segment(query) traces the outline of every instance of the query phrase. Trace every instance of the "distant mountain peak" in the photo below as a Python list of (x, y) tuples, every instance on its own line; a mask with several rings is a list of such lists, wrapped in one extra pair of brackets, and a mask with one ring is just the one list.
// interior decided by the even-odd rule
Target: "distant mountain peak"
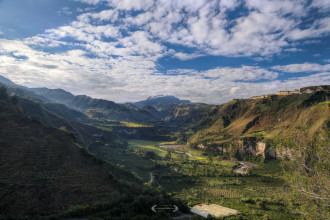
[(137, 106), (141, 108), (141, 107), (149, 105), (150, 106), (158, 107), (160, 105), (164, 105), (171, 104), (169, 105), (176, 104), (174, 105), (183, 104), (187, 104), (192, 103), (188, 100), (182, 100), (172, 95), (156, 95), (158, 96), (149, 97), (145, 100), (144, 100), (134, 103)]

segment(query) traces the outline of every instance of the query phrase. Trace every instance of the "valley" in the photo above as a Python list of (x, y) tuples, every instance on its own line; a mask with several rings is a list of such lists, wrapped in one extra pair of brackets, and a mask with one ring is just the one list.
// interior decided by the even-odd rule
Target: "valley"
[[(270, 95), (252, 99), (236, 99), (222, 105), (209, 105), (201, 103), (193, 103), (170, 96), (151, 97), (141, 102), (120, 104), (105, 100), (96, 99), (86, 96), (75, 96), (63, 90), (53, 90), (45, 88), (30, 89), (3, 80), (1, 84), (9, 98), (2, 102), (12, 110), (2, 109), (1, 117), (10, 127), (13, 119), (7, 111), (12, 111), (29, 121), (28, 126), (46, 127), (59, 136), (66, 134), (71, 140), (66, 139), (64, 145), (60, 142), (55, 146), (69, 146), (89, 156), (96, 164), (83, 168), (94, 174), (97, 181), (101, 175), (98, 169), (111, 169), (109, 183), (98, 182), (87, 188), (96, 193), (109, 191), (109, 201), (115, 201), (113, 193), (121, 195), (133, 193), (132, 201), (124, 196), (117, 200), (125, 207), (133, 203), (137, 206), (141, 205), (142, 198), (147, 197), (149, 210), (142, 211), (137, 209), (131, 213), (149, 215), (150, 219), (165, 219), (190, 213), (189, 208), (201, 204), (214, 204), (236, 210), (240, 213), (225, 219), (305, 219), (298, 210), (304, 209), (304, 203), (297, 201), (292, 193), (293, 188), (288, 179), (285, 160), (294, 158), (294, 149), (289, 142), (285, 142), (284, 148), (280, 148), (285, 138), (291, 139), (304, 130), (306, 138), (311, 139), (319, 132), (329, 132), (330, 118), (329, 86), (313, 87), (310, 93), (283, 95)], [(55, 208), (46, 212), (39, 210), (32, 212), (22, 212), (21, 216), (28, 215), (32, 216), (41, 214), (45, 217), (60, 213), (68, 217), (114, 218), (119, 211), (105, 198), (101, 199), (97, 196), (90, 204), (83, 199), (82, 205), (69, 202), (59, 209)], [(151, 209), (153, 202), (162, 205), (178, 205), (181, 212), (172, 214), (164, 212), (153, 215)], [(8, 196), (12, 179), (1, 182), (0, 197), (13, 203), (15, 197)], [(2, 132), (0, 138), (2, 155), (7, 155), (5, 146), (12, 146), (14, 140), (6, 141), (5, 136), (21, 135)], [(11, 152), (13, 162), (7, 162), (4, 158), (0, 167), (3, 171), (15, 165), (15, 161), (20, 160), (14, 151), (20, 152), (19, 147)], [(37, 181), (42, 182), (57, 175), (40, 169)], [(13, 213), (12, 209), (7, 209), (7, 203), (2, 202), (0, 217), (9, 217), (6, 213)], [(37, 141), (25, 146), (40, 145), (38, 135), (34, 134), (29, 139)], [(318, 146), (326, 150), (330, 147), (328, 138)], [(83, 183), (79, 183), (75, 192), (88, 187)], [(102, 208), (95, 208), (93, 204), (107, 204)], [(64, 157), (72, 157), (67, 153), (58, 151)], [(45, 157), (37, 152), (33, 153), (35, 157)], [(122, 219), (132, 214), (127, 213), (117, 219)], [(194, 219), (203, 218), (194, 214)], [(74, 212), (72, 207), (79, 207)], [(38, 187), (45, 187), (39, 183)]]

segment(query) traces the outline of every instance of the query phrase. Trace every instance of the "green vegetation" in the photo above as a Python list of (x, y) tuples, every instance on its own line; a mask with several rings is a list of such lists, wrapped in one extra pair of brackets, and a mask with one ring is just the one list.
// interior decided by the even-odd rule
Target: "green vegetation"
[[(301, 95), (279, 96), (274, 95), (258, 100), (247, 100), (237, 99), (220, 106), (198, 105), (188, 103), (174, 104), (163, 103), (157, 106), (162, 109), (162, 114), (153, 106), (138, 108), (132, 105), (123, 105), (104, 100), (95, 99), (85, 96), (75, 96), (62, 90), (36, 89), (48, 98), (81, 110), (77, 111), (56, 103), (43, 103), (41, 98), (37, 101), (33, 95), (21, 91), (17, 88), (11, 94), (23, 94), (27, 96), (8, 96), (6, 89), (0, 88), (0, 218), (20, 217), (33, 218), (38, 216), (53, 218), (125, 219), (167, 219), (171, 216), (165, 211), (154, 214), (149, 207), (155, 204), (174, 204), (179, 206), (181, 211), (187, 211), (187, 207), (206, 202), (213, 203), (237, 210), (243, 214), (229, 219), (329, 219), (329, 213), (329, 127), (329, 93), (324, 91)], [(24, 109), (24, 116), (18, 108)], [(82, 148), (78, 144), (87, 146)]]
[(133, 122), (123, 121), (113, 120), (105, 118), (99, 118), (93, 117), (87, 113), (88, 117), (89, 115), (90, 119), (92, 119), (94, 124), (96, 124), (100, 127), (105, 129), (113, 127), (122, 127), (135, 128), (152, 127), (154, 126), (152, 125), (142, 124)]
[(172, 142), (153, 141), (145, 140), (136, 140), (132, 139), (127, 141), (130, 147), (136, 151), (142, 149), (143, 149), (146, 151), (151, 151), (157, 154), (159, 156), (164, 158), (167, 153), (167, 151), (162, 149), (159, 147), (158, 146), (170, 143)]
[(330, 217), (330, 212), (329, 208), (330, 204), (330, 162), (329, 158), (330, 152), (329, 145), (330, 141), (329, 122), (324, 127), (316, 132), (312, 139), (308, 139), (307, 127), (298, 127), (294, 136), (282, 139), (281, 138), (274, 140), (274, 145), (281, 150), (290, 149), (291, 154), (285, 155), (284, 166), (284, 177), (293, 189), (292, 198), (297, 201), (302, 205), (298, 207), (289, 207), (298, 213), (302, 214), (308, 218), (329, 219)]

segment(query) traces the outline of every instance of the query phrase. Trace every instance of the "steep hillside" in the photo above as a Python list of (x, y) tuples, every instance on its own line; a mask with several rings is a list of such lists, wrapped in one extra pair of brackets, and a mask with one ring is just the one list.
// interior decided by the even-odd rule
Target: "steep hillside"
[(133, 176), (108, 163), (104, 163), (91, 155), (72, 141), (72, 136), (65, 132), (55, 128), (43, 125), (24, 116), (16, 106), (1, 98), (0, 103), (0, 207), (0, 217), (10, 215), (15, 217), (22, 216), (47, 215), (62, 212), (73, 206), (80, 205), (90, 205), (109, 201), (115, 191), (122, 192), (126, 187), (117, 181), (124, 178), (124, 180), (138, 184)]
[(112, 132), (101, 130), (92, 125), (88, 124), (88, 118), (82, 113), (68, 108), (59, 104), (47, 103), (40, 103), (40, 104), (28, 99), (20, 98), (19, 101), (19, 105), (23, 111), (27, 114), (27, 116), (36, 121), (45, 125), (52, 126), (67, 131), (73, 132), (72, 134), (76, 136), (78, 143), (87, 148), (92, 142), (97, 141), (101, 141), (105, 143), (120, 144), (121, 140), (116, 137)]
[(197, 132), (190, 138), (189, 142), (192, 143), (217, 146), (226, 146), (233, 145), (236, 140), (242, 140), (241, 145), (247, 146), (250, 139), (255, 145), (257, 140), (267, 144), (269, 140), (279, 136), (284, 137), (292, 134), (298, 126), (302, 126), (307, 127), (309, 135), (311, 135), (330, 120), (329, 96), (329, 92), (325, 91), (318, 91), (312, 93), (296, 94), (284, 96), (273, 95), (260, 99), (234, 100), (223, 105), (216, 107), (212, 114), (204, 117), (193, 129)]
[[(16, 96), (18, 99), (18, 104), (23, 111), (32, 119), (37, 121), (45, 125), (51, 126), (72, 132), (77, 138), (78, 143), (87, 148), (92, 143), (96, 141), (104, 143), (110, 143), (113, 145), (123, 145), (124, 143), (112, 132), (99, 129), (87, 115), (80, 111), (70, 108), (63, 104), (55, 103), (44, 97), (36, 94), (29, 89), (12, 83), (8, 83), (5, 85), (0, 83), (5, 88), (10, 96)], [(4, 78), (0, 78), (2, 82), (6, 82)], [(64, 90), (58, 90), (66, 93)]]

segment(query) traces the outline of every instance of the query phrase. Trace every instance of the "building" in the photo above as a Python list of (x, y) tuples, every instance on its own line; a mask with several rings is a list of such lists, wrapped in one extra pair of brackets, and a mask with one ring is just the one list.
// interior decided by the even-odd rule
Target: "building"
[(314, 86), (304, 87), (300, 89), (300, 92), (303, 93), (310, 93), (318, 91), (330, 91), (330, 85), (322, 85), (318, 86)]
[(263, 95), (261, 96), (254, 96), (247, 99), (262, 99), (268, 97), (268, 95)]
[(297, 94), (301, 94), (299, 90), (294, 90), (296, 91), (279, 91), (278, 90), (277, 95), (288, 95)]
[(224, 217), (232, 216), (234, 215), (241, 214), (236, 210), (224, 207), (219, 205), (213, 204), (208, 205), (208, 204), (203, 203), (203, 204), (196, 205), (193, 207), (192, 207), (190, 211), (195, 214), (196, 214), (205, 218), (209, 215), (213, 216), (217, 218)]

